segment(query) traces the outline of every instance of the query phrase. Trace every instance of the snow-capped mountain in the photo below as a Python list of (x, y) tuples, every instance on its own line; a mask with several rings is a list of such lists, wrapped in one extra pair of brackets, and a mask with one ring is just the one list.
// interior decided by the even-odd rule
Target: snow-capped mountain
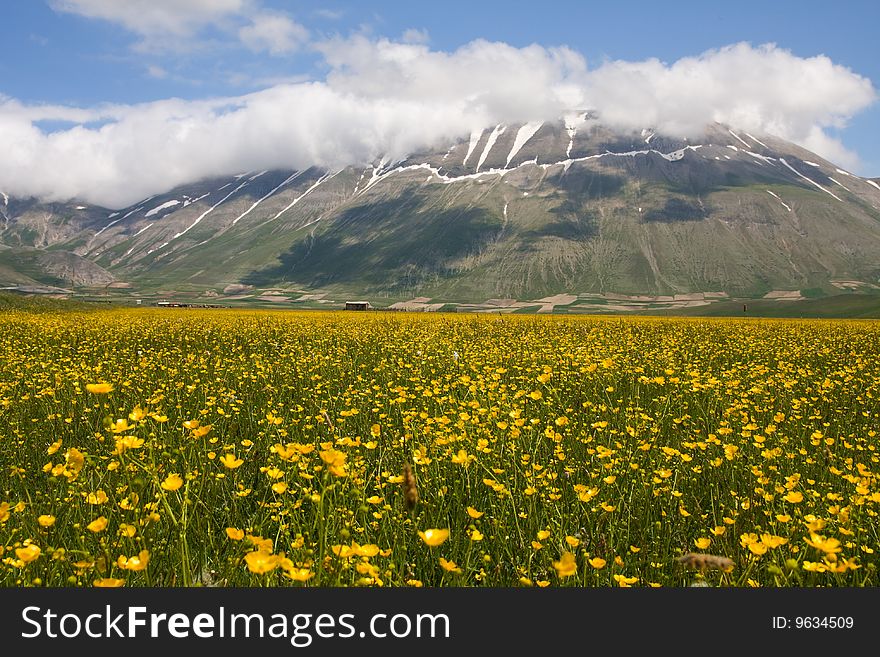
[(491, 126), (459, 141), (394, 162), (386, 160), (339, 170), (251, 171), (182, 186), (123, 209), (111, 210), (76, 202), (48, 204), (0, 195), (0, 284), (64, 283), (70, 286), (126, 282), (139, 289), (216, 290), (237, 284), (365, 294), (422, 295), (468, 300), (502, 297), (527, 298), (562, 293), (672, 294), (714, 291), (737, 295), (796, 289), (832, 290), (842, 282), (871, 286), (880, 280), (880, 183), (861, 178), (789, 142), (714, 124), (699, 139), (679, 140), (648, 129), (626, 134), (607, 129), (588, 112), (573, 112), (554, 122)]

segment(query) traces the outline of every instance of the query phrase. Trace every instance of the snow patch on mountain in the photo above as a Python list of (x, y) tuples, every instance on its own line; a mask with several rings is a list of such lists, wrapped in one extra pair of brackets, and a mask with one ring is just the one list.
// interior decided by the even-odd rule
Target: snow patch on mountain
[[(182, 231), (175, 234), (172, 239), (176, 239), (184, 235), (197, 225), (209, 214), (233, 195), (247, 185), (251, 181), (249, 180), (238, 185), (234, 190), (229, 193), (218, 202), (203, 213), (189, 226)], [(168, 244), (167, 242), (157, 248), (162, 248)]]
[(777, 194), (770, 190), (766, 190), (768, 194), (772, 195), (774, 197), (790, 212), (792, 211), (791, 207), (786, 204)]
[(581, 112), (583, 113), (566, 114), (563, 118), (566, 131), (569, 137), (569, 143), (566, 150), (566, 157), (570, 157), (570, 155), (573, 145), (574, 138), (577, 133), (579, 126), (585, 122), (588, 116), (588, 112)]
[(506, 161), (506, 166), (509, 166), (512, 160), (521, 149), (536, 133), (543, 126), (543, 120), (536, 122), (529, 122), (522, 126), (518, 131), (513, 144)]
[(479, 170), (487, 158), (492, 148), (500, 135), (506, 130), (506, 126), (499, 124), (495, 128), (489, 137), (477, 164), (476, 171), (480, 171)]
[[(278, 219), (282, 215), (297, 204), (301, 200), (325, 181), (339, 174), (342, 171), (337, 171), (332, 174), (329, 172), (320, 177), (319, 180), (310, 187), (301, 195), (296, 198), (286, 207), (274, 216), (272, 220)], [(366, 187), (369, 188), (370, 184)]]
[(172, 200), (155, 207), (148, 212), (143, 216), (148, 217), (154, 216), (163, 210), (173, 207), (181, 203), (179, 200)]
[(751, 139), (757, 143), (765, 148), (769, 148), (766, 144), (749, 133), (747, 131), (745, 134)]
[(126, 217), (124, 217), (121, 219), (117, 219), (113, 221), (112, 221), (97, 232), (94, 237), (98, 236), (111, 227), (120, 221)]
[(470, 157), (477, 145), (483, 133), (482, 129), (478, 131), (472, 131), (470, 138), (468, 150), (462, 163), (463, 166), (466, 166), (468, 161)]
[(824, 192), (830, 195), (839, 201), (843, 202), (839, 197), (829, 190), (823, 187), (811, 179), (802, 174), (795, 169), (783, 158), (779, 158), (780, 162), (797, 175), (818, 188)]
[(261, 203), (273, 195), (282, 187), (288, 184), (301, 175), (302, 171), (299, 171), (294, 173), (264, 196), (251, 205), (246, 211), (233, 220), (232, 225), (234, 225), (253, 210)]
[(728, 129), (728, 132), (739, 141), (748, 148), (752, 147), (752, 146), (740, 137), (732, 130)]

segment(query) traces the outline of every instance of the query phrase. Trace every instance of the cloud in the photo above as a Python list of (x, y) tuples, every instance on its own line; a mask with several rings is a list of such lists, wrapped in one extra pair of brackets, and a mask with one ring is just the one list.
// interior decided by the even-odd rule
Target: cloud
[(324, 19), (334, 21), (339, 20), (344, 17), (345, 13), (343, 10), (335, 10), (324, 8), (320, 9), (317, 9), (312, 12), (313, 15)]
[[(317, 46), (329, 71), (323, 81), (282, 82), (262, 91), (241, 96), (197, 101), (167, 100), (137, 105), (112, 105), (90, 108), (25, 105), (13, 99), (0, 98), (0, 139), (6, 154), (0, 161), (0, 189), (9, 194), (56, 200), (76, 198), (115, 208), (200, 178), (273, 168), (338, 167), (372, 162), (383, 156), (399, 159), (414, 151), (465, 138), (471, 130), (500, 123), (553, 119), (572, 108), (597, 109), (603, 122), (625, 130), (649, 127), (676, 136), (697, 136), (710, 122), (721, 121), (754, 133), (771, 133), (800, 144), (851, 168), (853, 155), (828, 134), (876, 100), (872, 82), (822, 56), (802, 59), (772, 45), (757, 47), (739, 44), (667, 64), (655, 59), (638, 62), (610, 61), (591, 69), (581, 55), (568, 48), (516, 47), (479, 40), (451, 52), (432, 50), (426, 45), (358, 37), (327, 41)], [(70, 129), (45, 133), (36, 122), (47, 120), (76, 122)]]
[(309, 33), (307, 29), (283, 14), (272, 12), (264, 12), (255, 16), (250, 25), (243, 26), (238, 32), (240, 40), (249, 48), (256, 52), (266, 51), (273, 55), (280, 55), (292, 52), (300, 48), (309, 39)]
[(105, 20), (121, 24), (130, 31), (145, 37), (152, 37), (165, 34), (187, 36), (206, 25), (218, 22), (226, 17), (238, 14), (246, 10), (252, 0), (51, 0), (50, 5), (58, 11), (76, 14), (89, 18)]
[(253, 50), (278, 54), (291, 52), (308, 39), (308, 31), (284, 13), (261, 10), (259, 0), (50, 0), (50, 5), (58, 11), (116, 23), (142, 38), (135, 46), (139, 51), (160, 52), (170, 49), (175, 51), (195, 49), (199, 44), (198, 37), (205, 28), (215, 28), (230, 34), (236, 34), (243, 45)]
[(845, 126), (847, 120), (876, 101), (876, 92), (870, 80), (834, 63), (824, 55), (802, 59), (772, 44), (755, 47), (741, 43), (679, 60), (669, 66), (653, 58), (642, 62), (609, 62), (588, 74), (585, 91), (588, 105), (599, 108), (606, 123), (626, 128), (648, 125), (678, 136), (696, 136), (708, 121), (722, 122), (747, 130), (773, 134), (816, 150), (819, 154), (852, 160), (855, 156), (823, 131), (828, 128)]
[(401, 37), (401, 42), (409, 44), (426, 44), (430, 42), (430, 37), (426, 29), (420, 29), (410, 28), (405, 30)]
[(147, 68), (147, 73), (149, 77), (156, 79), (164, 79), (168, 77), (168, 71), (161, 67), (156, 65), (149, 65)]

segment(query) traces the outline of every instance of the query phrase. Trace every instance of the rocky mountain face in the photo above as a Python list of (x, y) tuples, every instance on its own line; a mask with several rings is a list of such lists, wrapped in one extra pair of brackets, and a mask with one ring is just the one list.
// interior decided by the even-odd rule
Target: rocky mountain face
[(536, 298), (553, 294), (614, 293), (630, 295), (669, 295), (708, 292), (758, 296), (778, 290), (831, 291), (880, 283), (880, 183), (853, 175), (810, 152), (769, 135), (756, 135), (715, 124), (698, 140), (673, 139), (648, 129), (626, 134), (610, 131), (584, 111), (551, 122), (493, 126), (455, 144), (409, 156), (406, 160), (338, 170), (258, 171), (185, 185), (117, 211), (80, 203), (52, 204), (0, 196), (0, 285), (44, 283), (77, 287), (127, 283), (140, 290), (221, 291), (246, 286), (396, 297), (419, 296), (469, 301), (491, 298)]

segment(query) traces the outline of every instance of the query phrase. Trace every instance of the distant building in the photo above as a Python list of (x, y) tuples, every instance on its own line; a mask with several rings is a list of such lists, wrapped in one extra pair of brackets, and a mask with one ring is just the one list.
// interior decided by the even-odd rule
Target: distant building
[(371, 304), (367, 301), (347, 301), (345, 304), (345, 310), (356, 310), (363, 311), (367, 310), (372, 309)]

